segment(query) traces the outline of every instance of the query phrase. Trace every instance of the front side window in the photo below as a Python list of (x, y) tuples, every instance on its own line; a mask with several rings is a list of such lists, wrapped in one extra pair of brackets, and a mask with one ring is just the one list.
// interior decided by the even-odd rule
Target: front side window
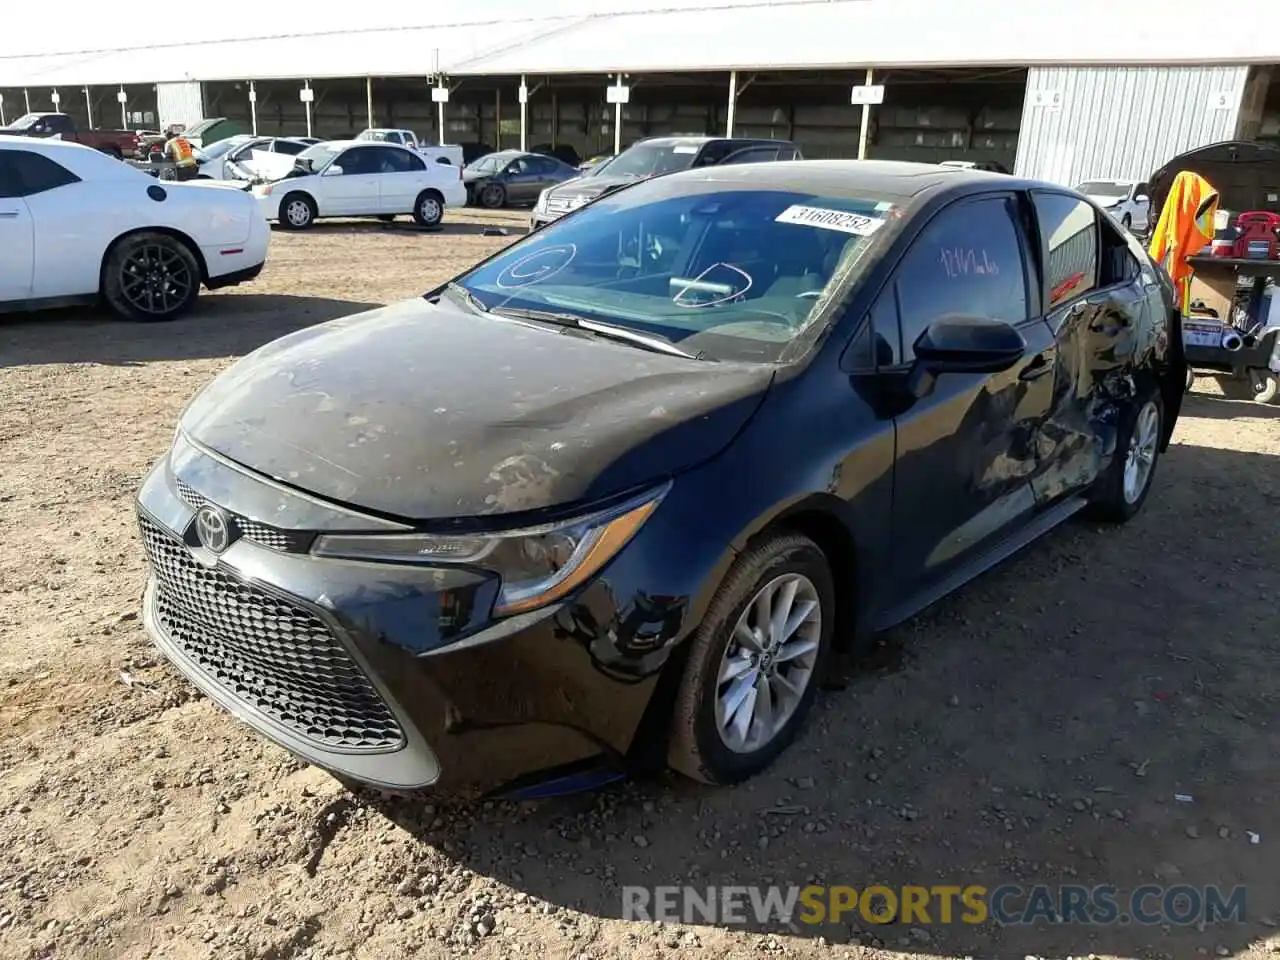
[(425, 169), (425, 161), (406, 150), (384, 150), (382, 160), (382, 172), (395, 173), (420, 171)]
[(669, 340), (688, 352), (716, 359), (771, 362), (780, 358), (789, 344), (830, 312), (824, 309), (835, 290), (857, 276), (895, 208), (879, 198), (834, 197), (762, 188), (725, 189), (704, 181), (678, 183), (657, 179), (596, 201), (587, 209), (542, 230), (458, 280), (483, 307), (499, 315), (505, 310), (554, 312), (621, 326)]
[(947, 315), (980, 317), (1018, 324), (1028, 319), (1028, 299), (1025, 263), (1011, 200), (1004, 197), (991, 197), (957, 203), (940, 212), (916, 239), (900, 265), (894, 282), (901, 328), (901, 354), (908, 362), (914, 357), (913, 344), (933, 322)]
[(340, 151), (336, 148), (322, 143), (310, 147), (298, 155), (298, 162), (313, 173), (319, 173), (329, 166)]
[(274, 152), (286, 155), (297, 156), (307, 149), (307, 144), (298, 142), (283, 140), (277, 140), (274, 144)]
[(725, 162), (729, 164), (735, 164), (755, 163), (776, 161), (780, 155), (777, 147), (761, 147), (744, 150), (730, 155)]
[(1098, 223), (1093, 207), (1079, 199), (1063, 194), (1036, 192), (1032, 194), (1047, 264), (1047, 305), (1050, 310), (1094, 289), (1098, 286)]
[(503, 169), (507, 158), (497, 154), (490, 154), (481, 157), (466, 166), (466, 171), (475, 173), (490, 174), (496, 173)]

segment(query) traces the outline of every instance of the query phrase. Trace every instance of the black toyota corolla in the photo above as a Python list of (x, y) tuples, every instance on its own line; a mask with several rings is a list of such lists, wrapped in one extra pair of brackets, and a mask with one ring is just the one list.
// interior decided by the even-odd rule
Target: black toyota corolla
[(715, 784), (760, 772), (798, 732), (829, 656), (909, 617), (1082, 509), (1104, 520), (1125, 521), (1141, 508), (1177, 417), (1186, 375), (1169, 279), (1104, 214), (1067, 189), (1002, 176), (926, 165), (814, 161), (700, 169), (639, 183), (565, 217), (418, 299), (293, 333), (247, 356), (205, 388), (184, 413), (173, 446), (139, 491), (139, 523), (151, 570), (144, 617), (156, 644), (208, 696), (277, 743), (346, 780), (393, 788), (529, 796), (582, 787), (663, 764)]

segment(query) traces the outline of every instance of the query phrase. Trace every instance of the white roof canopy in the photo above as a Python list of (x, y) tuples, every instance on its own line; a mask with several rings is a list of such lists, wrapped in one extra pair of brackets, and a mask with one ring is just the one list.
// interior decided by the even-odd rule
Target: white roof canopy
[(1236, 6), (1222, 24), (1207, 23), (1202, 2), (1171, 0), (1157, 6), (1130, 0), (1079, 0), (1036, 3), (1025, 0), (804, 0), (688, 5), (636, 12), (635, 3), (618, 0), (611, 11), (591, 13), (561, 2), (557, 16), (520, 16), (466, 23), (361, 30), (348, 14), (310, 7), (306, 19), (318, 32), (71, 53), (0, 57), (0, 87), (49, 87), (201, 80), (424, 76), (432, 72), (436, 50), (442, 70), (454, 75), (658, 73), (670, 71), (1079, 64), (1183, 64), (1280, 62), (1280, 2), (1261, 0)]

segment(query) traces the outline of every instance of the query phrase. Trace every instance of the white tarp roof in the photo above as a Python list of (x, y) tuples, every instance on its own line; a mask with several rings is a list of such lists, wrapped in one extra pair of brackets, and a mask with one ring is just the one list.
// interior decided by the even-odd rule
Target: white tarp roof
[[(106, 85), (184, 80), (420, 76), (431, 73), (436, 49), (443, 69), (455, 75), (695, 71), (699, 70), (978, 65), (1245, 63), (1280, 62), (1280, 2), (1259, 0), (1235, 7), (1221, 23), (1206, 18), (1201, 0), (1167, 0), (1158, 6), (1129, 0), (1056, 0), (810, 0), (711, 4), (708, 0), (647, 0), (664, 8), (637, 11), (643, 0), (617, 0), (593, 7), (584, 0), (548, 0), (541, 16), (522, 15), (446, 25), (361, 29), (364, 12), (314, 6), (305, 11), (312, 33), (211, 40), (89, 52), (7, 56), (4, 51), (20, 49), (8, 31), (0, 40), (0, 87)], [(171, 30), (186, 30), (190, 23), (173, 17)], [(422, 23), (421, 7), (405, 23)], [(503, 0), (492, 0), (485, 13), (503, 7)], [(399, 11), (411, 0), (387, 0)]]

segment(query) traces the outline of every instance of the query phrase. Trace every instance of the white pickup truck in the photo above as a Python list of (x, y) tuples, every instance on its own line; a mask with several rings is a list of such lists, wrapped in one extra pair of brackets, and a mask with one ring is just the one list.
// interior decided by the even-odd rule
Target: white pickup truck
[(460, 145), (446, 145), (432, 146), (421, 143), (413, 131), (401, 128), (370, 128), (361, 132), (355, 139), (362, 141), (371, 141), (391, 143), (407, 147), (417, 151), (430, 161), (446, 163), (460, 167), (464, 165), (463, 150)]

